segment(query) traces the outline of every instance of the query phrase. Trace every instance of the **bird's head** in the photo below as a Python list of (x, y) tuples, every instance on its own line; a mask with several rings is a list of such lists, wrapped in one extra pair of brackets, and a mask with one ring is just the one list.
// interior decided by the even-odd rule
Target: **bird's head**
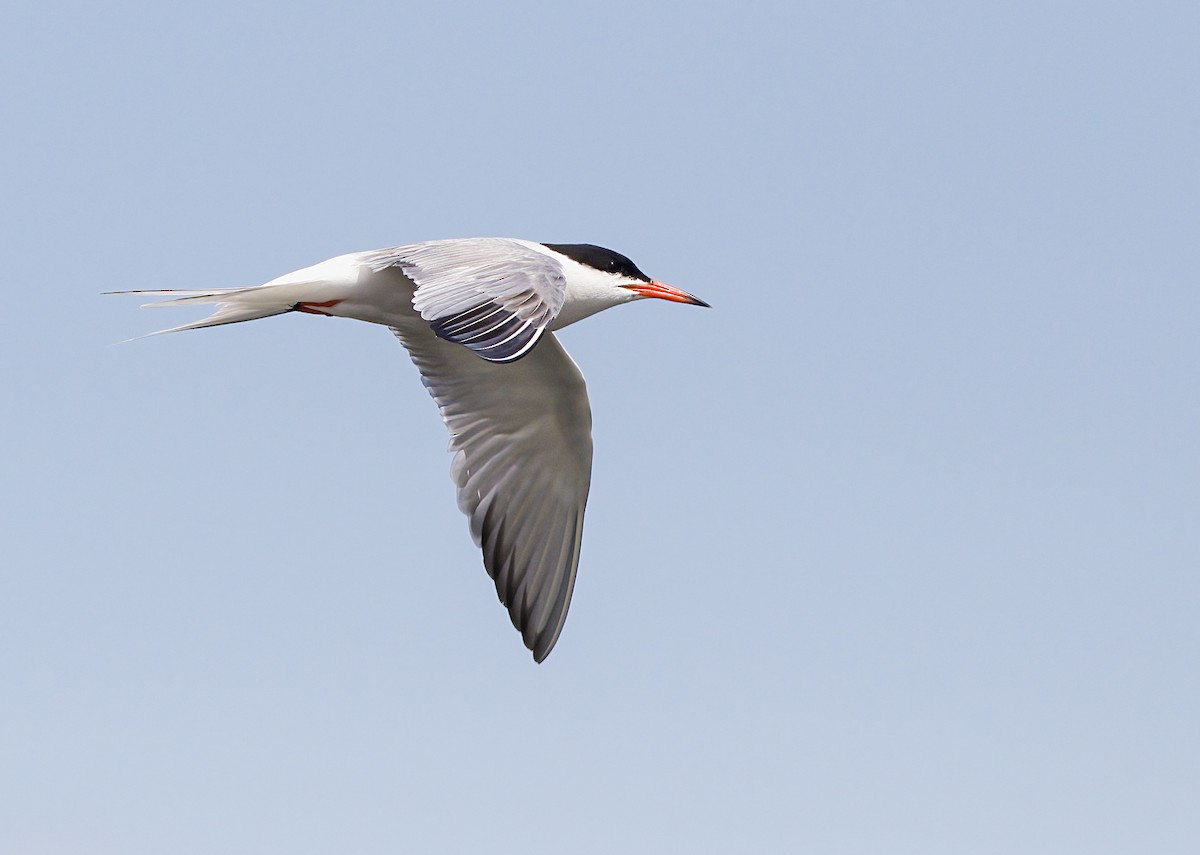
[[(631, 259), (612, 250), (589, 244), (547, 244), (542, 245), (576, 263), (576, 268), (567, 275), (568, 302), (578, 301), (581, 316), (585, 316), (601, 309), (638, 299), (655, 298), (704, 307), (709, 307), (708, 303), (688, 293), (650, 277), (643, 273)], [(575, 314), (567, 307), (563, 307), (567, 314)], [(589, 304), (585, 310), (583, 304)]]

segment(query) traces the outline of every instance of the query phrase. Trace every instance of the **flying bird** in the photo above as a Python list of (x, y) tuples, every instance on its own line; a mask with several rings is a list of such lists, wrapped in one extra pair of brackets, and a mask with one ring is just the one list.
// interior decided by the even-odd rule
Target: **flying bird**
[(387, 326), (407, 349), (451, 434), (452, 472), (459, 503), (501, 601), (537, 663), (547, 658), (563, 629), (577, 572), (592, 460), (591, 416), (584, 378), (552, 332), (605, 309), (647, 297), (706, 307), (703, 300), (647, 276), (625, 255), (590, 244), (547, 244), (503, 237), (431, 241), (339, 256), (254, 287), (197, 291), (164, 290), (124, 292), (169, 297), (146, 307), (216, 304), (215, 311), (206, 318), (161, 333), (230, 324), (292, 312), (349, 318)]

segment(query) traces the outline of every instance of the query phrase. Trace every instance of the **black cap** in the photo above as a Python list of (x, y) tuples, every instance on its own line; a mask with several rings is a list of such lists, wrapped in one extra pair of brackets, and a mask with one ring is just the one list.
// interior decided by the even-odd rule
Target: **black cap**
[(652, 281), (650, 277), (643, 273), (632, 260), (621, 254), (605, 248), (589, 244), (559, 244), (543, 243), (543, 245), (570, 258), (579, 263), (601, 271), (647, 282)]

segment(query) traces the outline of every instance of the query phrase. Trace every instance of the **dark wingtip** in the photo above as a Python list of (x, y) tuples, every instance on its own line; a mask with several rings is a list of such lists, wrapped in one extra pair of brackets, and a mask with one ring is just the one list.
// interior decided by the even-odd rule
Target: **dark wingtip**
[(548, 657), (555, 647), (558, 640), (558, 633), (549, 634), (549, 628), (546, 628), (534, 641), (529, 647), (535, 662), (539, 664), (543, 663)]

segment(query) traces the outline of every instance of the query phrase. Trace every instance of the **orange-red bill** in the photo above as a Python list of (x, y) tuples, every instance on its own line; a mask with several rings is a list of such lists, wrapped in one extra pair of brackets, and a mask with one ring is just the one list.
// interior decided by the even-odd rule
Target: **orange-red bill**
[(646, 283), (636, 283), (621, 286), (643, 297), (663, 299), (676, 302), (706, 307), (710, 307), (709, 304), (688, 293), (656, 280)]

